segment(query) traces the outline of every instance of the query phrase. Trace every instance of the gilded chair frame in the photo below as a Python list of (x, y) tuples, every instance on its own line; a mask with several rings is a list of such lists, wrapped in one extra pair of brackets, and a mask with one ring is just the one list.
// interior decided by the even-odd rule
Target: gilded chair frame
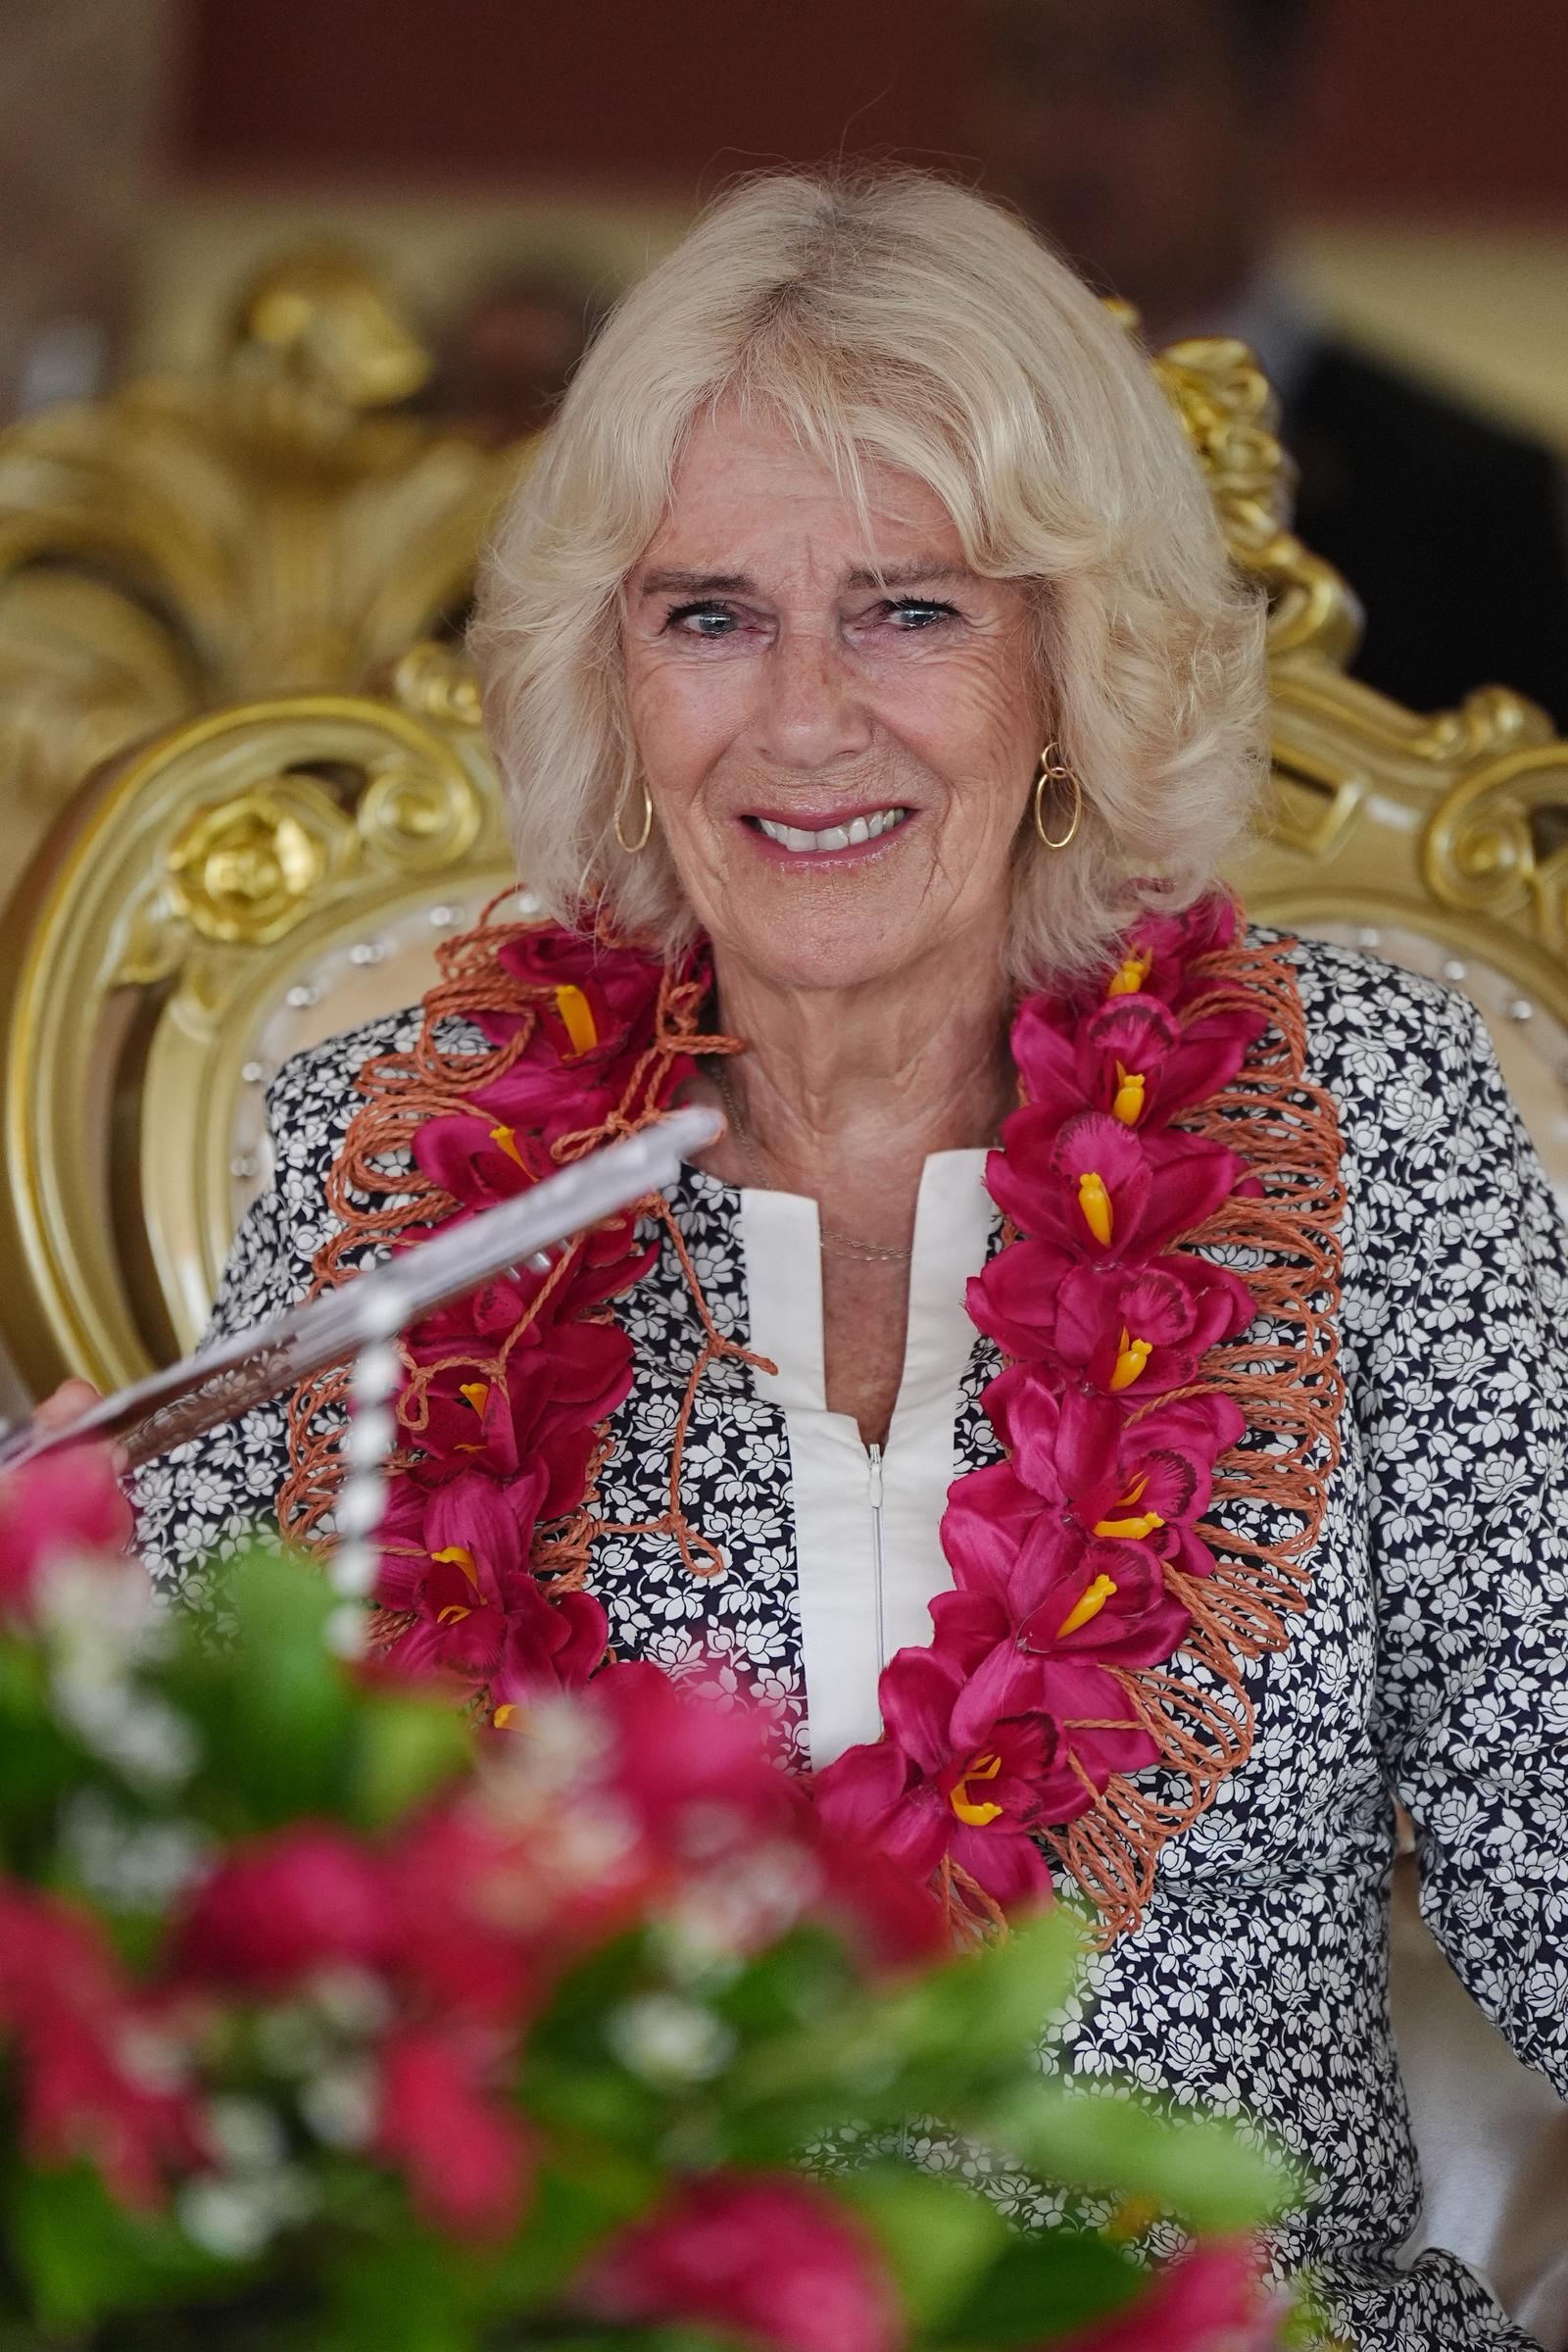
[[(261, 1084), (290, 1048), (354, 1021), (344, 989), (362, 961), (370, 967), (369, 1012), (414, 1000), (425, 974), (410, 975), (410, 937), (430, 938), (460, 898), (467, 913), (512, 885), (498, 781), (482, 741), (476, 686), (458, 656), (424, 644), (399, 662), (384, 692), (301, 694), (251, 700), (169, 729), (79, 792), (19, 890), (0, 959), (0, 1083), (4, 1105), (0, 1238), (11, 1273), (3, 1334), (35, 1392), (71, 1368), (111, 1387), (194, 1342), (239, 1213), (265, 1174)], [(1540, 710), (1502, 688), (1483, 688), (1452, 713), (1413, 715), (1344, 675), (1360, 622), (1352, 594), (1287, 527), (1289, 468), (1272, 431), (1268, 386), (1242, 345), (1213, 340), (1176, 346), (1154, 362), (1208, 474), (1234, 557), (1268, 589), (1274, 735), (1272, 804), (1235, 877), (1254, 917), (1310, 932), (1331, 928), (1396, 955), (1426, 942), (1428, 966), (1472, 989), (1495, 1023), (1526, 1019), (1537, 1057), (1568, 1062), (1568, 757)]]
[(6, 1172), (0, 1233), (13, 1271), (4, 1333), (24, 1378), (38, 1391), (69, 1369), (115, 1386), (195, 1342), (255, 1169), (235, 1149), (247, 1097), (259, 1097), (264, 1071), (247, 1052), (279, 1003), (314, 1001), (336, 950), (347, 960), (460, 892), (475, 907), (511, 882), (497, 781), (482, 749), (473, 683), (450, 656), (431, 645), (400, 663), (387, 698), (314, 694), (246, 703), (172, 730), (93, 782), (51, 834), (17, 895), (0, 962), (6, 1020), (0, 1065)]

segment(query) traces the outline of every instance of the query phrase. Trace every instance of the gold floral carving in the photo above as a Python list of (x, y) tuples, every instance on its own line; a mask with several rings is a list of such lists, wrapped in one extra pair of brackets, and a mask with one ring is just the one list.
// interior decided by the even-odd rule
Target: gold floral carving
[(298, 922), (328, 871), (341, 866), (345, 818), (320, 786), (297, 779), (284, 778), (196, 810), (184, 823), (168, 851), (167, 871), (172, 906), (204, 939), (228, 944), (264, 945), (282, 937)]
[(1504, 972), (1526, 1000), (1568, 1011), (1568, 754), (1543, 711), (1504, 685), (1481, 682), (1450, 711), (1415, 714), (1344, 674), (1358, 640), (1361, 614), (1350, 587), (1290, 530), (1293, 467), (1276, 434), (1277, 403), (1251, 352), (1242, 343), (1218, 337), (1176, 343), (1153, 358), (1155, 372), (1178, 414), (1205, 473), (1232, 555), (1267, 591), (1272, 680), (1273, 800), (1265, 834), (1237, 869), (1248, 902), (1303, 927), (1349, 920), (1375, 937), (1405, 932), (1447, 944), (1456, 971), (1474, 962)]
[(1175, 407), (1206, 475), (1231, 552), (1240, 564), (1263, 583), (1270, 602), (1269, 644), (1272, 658), (1308, 651), (1342, 666), (1353, 656), (1362, 621), (1353, 592), (1332, 566), (1306, 549), (1288, 526), (1294, 475), (1276, 432), (1277, 405), (1271, 387), (1248, 345), (1227, 337), (1188, 339), (1165, 348), (1153, 358), (1155, 374)]
[(100, 403), (43, 411), (0, 432), (0, 766), (7, 775), (12, 855), (24, 851), (85, 774), (131, 744), (197, 712), (259, 694), (363, 690), (385, 676), (413, 644), (462, 619), (485, 527), (520, 461), (436, 431), (398, 409), (428, 372), (430, 358), (388, 286), (355, 257), (314, 250), (286, 257), (244, 292), (216, 365), (204, 372), (141, 380)]

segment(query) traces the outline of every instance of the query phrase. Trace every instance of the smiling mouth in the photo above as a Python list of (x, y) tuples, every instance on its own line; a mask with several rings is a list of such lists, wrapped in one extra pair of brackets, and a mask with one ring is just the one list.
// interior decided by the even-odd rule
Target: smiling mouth
[(912, 812), (906, 807), (895, 806), (855, 817), (851, 822), (813, 831), (752, 815), (745, 820), (781, 848), (794, 855), (822, 855), (863, 845), (887, 835), (905, 822)]

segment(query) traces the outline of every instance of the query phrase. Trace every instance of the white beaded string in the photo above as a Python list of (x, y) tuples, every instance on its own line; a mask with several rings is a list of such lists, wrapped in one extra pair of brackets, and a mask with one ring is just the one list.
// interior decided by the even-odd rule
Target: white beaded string
[(354, 1362), (349, 1385), (349, 1417), (343, 1445), (346, 1473), (334, 1512), (338, 1541), (327, 1569), (328, 1584), (343, 1603), (327, 1620), (327, 1640), (337, 1653), (350, 1658), (366, 1654), (368, 1615), (365, 1605), (376, 1583), (379, 1553), (373, 1539), (386, 1505), (385, 1464), (395, 1442), (396, 1424), (391, 1404), (403, 1367), (393, 1339), (406, 1317), (405, 1303), (396, 1288), (377, 1286), (377, 1295), (367, 1297), (368, 1336)]

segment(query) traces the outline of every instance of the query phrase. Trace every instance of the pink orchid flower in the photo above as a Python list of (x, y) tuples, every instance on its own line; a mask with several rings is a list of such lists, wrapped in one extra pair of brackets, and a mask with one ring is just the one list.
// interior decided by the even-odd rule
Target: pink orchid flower
[(1019, 1709), (981, 1724), (970, 1707), (962, 1734), (956, 1727), (966, 1680), (961, 1666), (943, 1650), (911, 1646), (897, 1652), (878, 1680), (885, 1740), (850, 1748), (815, 1776), (812, 1794), (829, 1830), (863, 1841), (891, 1857), (923, 1884), (947, 1857), (1006, 1909), (1051, 1893), (1051, 1872), (1030, 1832), (1043, 1821), (1042, 1788), (1051, 1788), (1060, 1735), (1044, 1711)]
[(966, 1544), (959, 1530), (954, 1550), (958, 1585), (930, 1603), (937, 1648), (962, 1680), (951, 1721), (952, 1738), (962, 1744), (999, 1717), (1046, 1715), (1059, 1727), (1059, 1748), (1051, 1782), (1039, 1791), (1044, 1820), (1055, 1825), (1076, 1817), (1115, 1772), (1132, 1772), (1157, 1760), (1158, 1749), (1118, 1674), (1163, 1664), (1179, 1648), (1191, 1626), (1191, 1613), (1166, 1587), (1163, 1561), (1149, 1544), (1126, 1541), (1084, 1541), (1043, 1515), (1010, 1560)]
[(713, 2328), (770, 2352), (895, 2352), (906, 2336), (897, 2294), (881, 2253), (846, 2209), (818, 2185), (796, 2176), (718, 2174), (699, 2178), (681, 2186), (647, 2219), (623, 2230), (590, 2260), (574, 2297), (588, 2313), (623, 2326)]
[(1050, 1112), (1031, 1104), (1009, 1115), (1003, 1128), (1004, 1149), (988, 1157), (986, 1179), (991, 1196), (1024, 1234), (1054, 1243), (1085, 1262), (1121, 1264), (1147, 1258), (1200, 1228), (1244, 1182), (1247, 1162), (1222, 1147), (1176, 1131), (1144, 1139), (1107, 1113), (1085, 1112), (1061, 1125)]
[[(507, 1358), (505, 1379), (493, 1377), (495, 1356), (476, 1347), (474, 1360), (446, 1367), (427, 1386), (424, 1423), (409, 1432), (432, 1462), (420, 1483), (466, 1463), (505, 1482), (515, 1478), (525, 1464), (545, 1473), (536, 1515), (547, 1521), (569, 1511), (581, 1500), (589, 1458), (597, 1442), (597, 1427), (616, 1409), (629, 1392), (633, 1376), (631, 1342), (617, 1324), (573, 1322), (553, 1326), (547, 1340), (536, 1332), (525, 1334)], [(420, 1332), (412, 1350), (417, 1359), (428, 1346)]]
[(1133, 995), (1109, 1000), (1085, 1019), (1075, 1018), (1046, 997), (1027, 999), (1012, 1027), (1012, 1051), (1029, 1103), (1058, 1122), (1087, 1110), (1108, 1113), (1129, 1128), (1145, 1134), (1164, 1128), (1175, 1114), (1214, 1095), (1233, 1078), (1267, 1020), (1262, 1011), (1238, 1004), (1199, 1015), (1185, 1024), (1154, 996)]
[(609, 950), (599, 940), (543, 924), (503, 944), (496, 960), (517, 989), (518, 1011), (481, 1016), (480, 1025), (496, 1044), (509, 1042), (518, 1027), (524, 1006), (538, 1014), (538, 1027), (527, 1054), (564, 1068), (569, 1078), (599, 1073), (607, 1063), (633, 1058), (651, 1039), (663, 973), (663, 965), (618, 946)]
[(449, 1670), (482, 1681), (497, 1670), (505, 1653), (511, 1615), (535, 1584), (528, 1562), (538, 1503), (544, 1493), (545, 1471), (534, 1465), (503, 1487), (478, 1471), (466, 1471), (427, 1494), (410, 1481), (397, 1482), (379, 1539), (383, 1550), (375, 1596), (386, 1609), (413, 1617), (386, 1651), (390, 1661), (408, 1671)]
[(1107, 998), (1142, 994), (1161, 1000), (1176, 1009), (1212, 992), (1213, 982), (1199, 960), (1233, 947), (1240, 927), (1236, 903), (1223, 893), (1212, 893), (1178, 913), (1147, 912), (1130, 925), (1113, 961), (1093, 984), (1063, 992), (1064, 1001), (1079, 1012)]
[(1017, 1362), (1043, 1362), (1131, 1406), (1171, 1389), (1190, 1386), (1208, 1348), (1238, 1337), (1254, 1320), (1255, 1303), (1240, 1276), (1200, 1258), (1166, 1252), (1147, 1266), (1084, 1265), (1053, 1242), (1020, 1242), (993, 1258), (967, 1288), (968, 1310), (974, 1323)]
[(1212, 1393), (1158, 1405), (1132, 1422), (1112, 1399), (1079, 1391), (1058, 1392), (1032, 1367), (1014, 1366), (989, 1385), (986, 1407), (1008, 1451), (1008, 1459), (955, 1482), (941, 1534), (959, 1584), (978, 1585), (1004, 1577), (1045, 1515), (1070, 1541), (1134, 1541), (1188, 1572), (1210, 1573), (1213, 1559), (1192, 1532), (1210, 1504), (1214, 1461), (1243, 1435), (1245, 1420), (1233, 1400)]

